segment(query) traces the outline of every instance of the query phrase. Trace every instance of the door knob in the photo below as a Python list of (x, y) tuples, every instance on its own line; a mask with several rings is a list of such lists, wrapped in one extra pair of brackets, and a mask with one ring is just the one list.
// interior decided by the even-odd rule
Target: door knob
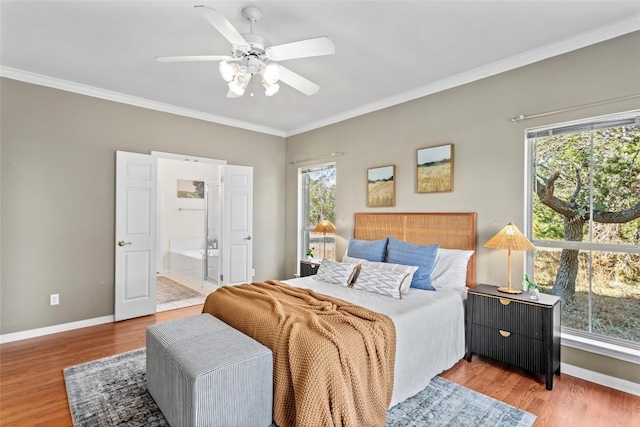
[(130, 242), (118, 241), (118, 246), (123, 247), (121, 246), (129, 245), (132, 243)]
[(252, 239), (251, 236), (247, 236), (247, 238), (246, 236), (244, 240), (251, 240)]

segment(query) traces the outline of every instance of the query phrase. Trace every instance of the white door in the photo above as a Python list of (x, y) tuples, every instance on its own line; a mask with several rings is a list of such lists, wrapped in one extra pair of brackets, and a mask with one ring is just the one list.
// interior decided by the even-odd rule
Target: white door
[(222, 240), (222, 284), (234, 284), (251, 282), (253, 274), (252, 256), (253, 216), (253, 167), (227, 165), (223, 167), (224, 172), (222, 185), (223, 189)]
[(117, 151), (116, 186), (115, 279), (115, 321), (156, 313), (156, 254), (157, 170), (157, 163), (154, 156)]

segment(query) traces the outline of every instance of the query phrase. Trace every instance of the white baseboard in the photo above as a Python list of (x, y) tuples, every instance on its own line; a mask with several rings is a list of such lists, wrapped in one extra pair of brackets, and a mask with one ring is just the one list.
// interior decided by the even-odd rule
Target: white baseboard
[(588, 381), (598, 384), (621, 391), (638, 396), (640, 396), (640, 384), (619, 378), (606, 375), (575, 366), (561, 363), (561, 373), (569, 375)]
[(0, 344), (42, 336), (91, 326), (114, 322), (114, 315), (96, 318), (56, 325), (24, 331), (0, 335)]

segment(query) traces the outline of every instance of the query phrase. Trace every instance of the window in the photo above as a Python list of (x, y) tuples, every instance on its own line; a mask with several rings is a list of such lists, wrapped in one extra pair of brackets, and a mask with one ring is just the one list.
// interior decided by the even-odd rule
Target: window
[(324, 235), (320, 233), (311, 233), (312, 229), (323, 219), (327, 219), (335, 224), (336, 176), (336, 170), (335, 163), (302, 168), (299, 169), (300, 210), (299, 229), (299, 259), (306, 259), (309, 251), (312, 258), (320, 258), (335, 259), (336, 246), (335, 241), (335, 235), (330, 234)]
[(542, 291), (561, 296), (563, 333), (629, 348), (640, 349), (640, 111), (612, 116), (527, 132), (530, 157), (528, 212), (528, 233), (537, 250), (528, 255), (526, 268)]

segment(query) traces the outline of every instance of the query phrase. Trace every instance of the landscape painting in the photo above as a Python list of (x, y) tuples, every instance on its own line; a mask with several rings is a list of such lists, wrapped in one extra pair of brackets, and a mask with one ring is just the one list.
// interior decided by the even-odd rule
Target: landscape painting
[(204, 181), (178, 180), (177, 183), (177, 198), (187, 198), (204, 199)]
[(453, 144), (443, 145), (417, 149), (417, 192), (422, 193), (443, 192), (452, 191), (453, 181)]
[(367, 191), (368, 207), (382, 207), (395, 206), (395, 165), (391, 165), (367, 169)]

